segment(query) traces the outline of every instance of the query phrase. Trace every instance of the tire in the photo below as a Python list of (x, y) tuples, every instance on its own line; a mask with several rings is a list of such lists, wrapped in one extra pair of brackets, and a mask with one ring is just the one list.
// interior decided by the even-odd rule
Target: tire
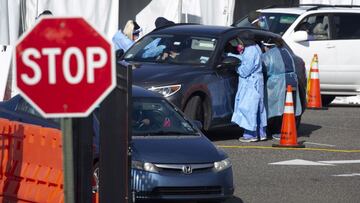
[(197, 201), (197, 203), (222, 203), (225, 201), (223, 200), (199, 200), (201, 201)]
[(296, 124), (296, 128), (298, 132), (301, 122), (301, 114), (300, 116), (296, 116), (295, 118)]
[(185, 107), (184, 112), (186, 116), (191, 119), (200, 121), (204, 127), (204, 109), (202, 100), (200, 96), (192, 96), (187, 103)]
[(329, 105), (335, 98), (335, 96), (333, 95), (321, 95), (322, 102), (322, 106), (325, 107)]

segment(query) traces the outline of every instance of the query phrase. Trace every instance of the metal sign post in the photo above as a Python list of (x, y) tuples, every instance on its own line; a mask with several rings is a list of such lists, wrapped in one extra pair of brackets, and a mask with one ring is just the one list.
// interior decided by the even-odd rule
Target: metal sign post
[(100, 203), (116, 202), (127, 203), (132, 202), (130, 189), (131, 181), (130, 177), (131, 163), (131, 157), (129, 149), (130, 143), (131, 127), (131, 108), (132, 104), (131, 99), (132, 92), (131, 81), (131, 69), (125, 67), (117, 66), (117, 86), (113, 91), (103, 102), (100, 107), (100, 162), (99, 187)]
[(63, 158), (64, 180), (64, 192), (65, 202), (68, 203), (74, 203), (74, 181), (73, 152), (73, 146), (72, 125), (72, 119), (70, 118), (61, 118), (61, 129), (63, 134), (62, 136)]

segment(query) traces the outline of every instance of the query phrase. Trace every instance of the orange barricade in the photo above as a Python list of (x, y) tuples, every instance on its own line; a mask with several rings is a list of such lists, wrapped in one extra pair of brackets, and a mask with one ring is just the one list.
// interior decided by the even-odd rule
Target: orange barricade
[(60, 203), (64, 202), (63, 183), (62, 156), (62, 146), (61, 131), (55, 129), (45, 128), (24, 123), (14, 122), (4, 119), (0, 119), (0, 144), (1, 148), (0, 153), (0, 202), (43, 202)]

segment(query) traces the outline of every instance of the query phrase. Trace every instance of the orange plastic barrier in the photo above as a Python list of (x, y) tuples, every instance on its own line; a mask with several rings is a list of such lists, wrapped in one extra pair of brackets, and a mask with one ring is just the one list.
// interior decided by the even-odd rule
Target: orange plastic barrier
[(63, 184), (62, 155), (62, 142), (61, 131), (54, 129), (41, 127), (17, 122), (13, 122), (5, 119), (0, 119), (0, 202), (43, 202), (60, 203), (64, 202)]

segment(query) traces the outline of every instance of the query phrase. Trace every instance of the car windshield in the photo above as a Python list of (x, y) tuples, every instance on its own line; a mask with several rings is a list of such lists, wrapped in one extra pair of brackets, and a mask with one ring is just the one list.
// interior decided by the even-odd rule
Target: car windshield
[(161, 136), (166, 135), (177, 136), (196, 135), (197, 131), (193, 128), (189, 121), (185, 120), (185, 118), (170, 105), (167, 101), (163, 99), (149, 98), (134, 98), (133, 101), (132, 124), (133, 135), (138, 136)]
[(137, 43), (125, 54), (124, 58), (126, 61), (145, 62), (165, 63), (184, 64), (190, 64), (197, 65), (206, 64), (210, 59), (215, 49), (216, 44), (217, 40), (213, 38), (196, 37), (187, 35), (147, 35)]
[[(261, 13), (261, 16), (259, 17), (258, 26), (263, 29), (282, 35), (283, 35), (293, 22), (297, 19), (299, 15), (295, 14), (277, 13)], [(249, 23), (249, 19), (247, 17), (234, 25), (237, 27), (255, 27), (250, 21)]]

